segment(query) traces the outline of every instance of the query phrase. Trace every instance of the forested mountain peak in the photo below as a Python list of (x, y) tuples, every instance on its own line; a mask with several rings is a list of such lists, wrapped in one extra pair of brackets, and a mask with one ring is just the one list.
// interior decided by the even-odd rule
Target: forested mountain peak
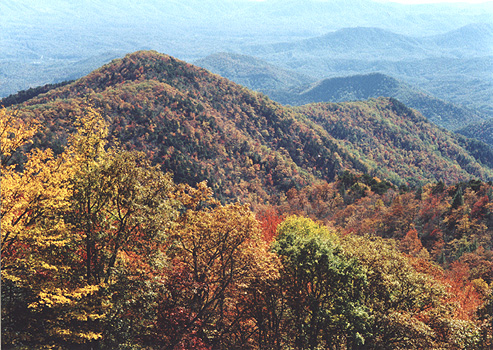
[(37, 144), (51, 145), (56, 144), (62, 147), (76, 110), (83, 110), (88, 104), (99, 108), (109, 123), (112, 134), (127, 148), (145, 151), (154, 162), (173, 172), (177, 182), (195, 183), (207, 179), (220, 198), (234, 198), (249, 202), (264, 201), (275, 201), (280, 191), (286, 191), (293, 187), (300, 188), (318, 179), (332, 181), (341, 171), (349, 170), (389, 179), (396, 184), (413, 184), (442, 180), (448, 183), (472, 178), (493, 179), (492, 151), (488, 146), (455, 136), (434, 126), (419, 114), (394, 99), (382, 98), (365, 102), (310, 105), (297, 108), (283, 106), (226, 79), (180, 60), (152, 51), (140, 51), (113, 61), (79, 80), (33, 98), (18, 106), (21, 115), (30, 115), (44, 122), (46, 129), (37, 137)]
[(138, 51), (127, 55), (121, 59), (116, 59), (82, 78), (77, 82), (76, 86), (89, 86), (101, 90), (109, 86), (131, 81), (154, 80), (165, 82), (171, 85), (176, 85), (178, 79), (189, 82), (191, 78), (201, 70), (197, 67), (165, 54), (161, 54), (155, 51)]

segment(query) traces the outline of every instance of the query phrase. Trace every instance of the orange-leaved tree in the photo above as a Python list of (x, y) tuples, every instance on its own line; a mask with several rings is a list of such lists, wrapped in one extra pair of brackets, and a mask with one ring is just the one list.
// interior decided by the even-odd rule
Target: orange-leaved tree
[(170, 348), (231, 348), (239, 346), (248, 347), (253, 335), (257, 330), (247, 310), (251, 307), (249, 296), (249, 292), (256, 281), (276, 277), (278, 270), (275, 255), (269, 252), (267, 244), (262, 240), (260, 227), (254, 215), (247, 206), (236, 204), (222, 205), (213, 199), (211, 191), (203, 181), (194, 188), (181, 184), (176, 193), (176, 199), (182, 203), (181, 213), (168, 248), (168, 254), (171, 260), (170, 273), (166, 284), (167, 290), (160, 303), (156, 337), (158, 341)]

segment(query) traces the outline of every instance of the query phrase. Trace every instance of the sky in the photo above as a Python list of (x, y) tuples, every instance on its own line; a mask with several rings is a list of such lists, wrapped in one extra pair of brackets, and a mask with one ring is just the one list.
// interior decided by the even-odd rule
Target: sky
[(381, 2), (396, 2), (406, 4), (415, 4), (434, 3), (482, 3), (487, 2), (492, 0), (378, 0)]

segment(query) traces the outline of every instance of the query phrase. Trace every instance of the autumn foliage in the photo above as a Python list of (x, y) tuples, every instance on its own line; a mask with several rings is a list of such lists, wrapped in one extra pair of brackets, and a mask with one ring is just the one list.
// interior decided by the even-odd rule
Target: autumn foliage
[[(124, 151), (106, 142), (106, 125), (97, 112), (88, 107), (78, 119), (77, 131), (69, 137), (68, 147), (59, 156), (47, 151), (31, 150), (20, 170), (10, 163), (13, 153), (32, 138), (36, 124), (12, 123), (12, 113), (2, 109), (3, 135), (7, 135), (2, 157), (2, 343), (5, 348), (72, 348), (80, 346), (111, 348), (118, 346), (178, 349), (313, 348), (319, 347), (356, 349), (433, 348), (481, 349), (491, 342), (491, 286), (491, 252), (488, 238), (490, 185), (477, 183), (460, 185), (462, 199), (457, 199), (458, 189), (426, 187), (417, 195), (411, 192), (395, 192), (390, 185), (376, 195), (371, 186), (381, 189), (379, 180), (358, 184), (359, 177), (340, 178), (339, 182), (287, 193), (285, 202), (277, 208), (265, 206), (256, 216), (246, 205), (220, 203), (204, 181), (195, 187), (175, 183), (139, 153)], [(282, 217), (291, 210), (309, 216), (321, 216), (331, 228), (299, 216)], [(475, 249), (469, 248), (469, 239), (475, 239)], [(431, 202), (435, 212), (424, 210)], [(378, 235), (398, 240), (376, 239)]]
[[(387, 349), (491, 349), (493, 328), (493, 184), (469, 178), (471, 174), (487, 177), (489, 173), (459, 147), (457, 141), (425, 124), (419, 143), (410, 133), (423, 119), (397, 102), (382, 99), (347, 105), (310, 105), (290, 110), (172, 58), (151, 53), (140, 53), (116, 62), (82, 79), (28, 101), (21, 110), (0, 109), (1, 179), (2, 348), (10, 349)], [(451, 158), (459, 162), (446, 182), (428, 180), (445, 174)], [(433, 144), (437, 151), (428, 160), (423, 150)], [(404, 153), (412, 154), (413, 162), (403, 167)], [(375, 138), (387, 141), (387, 148), (372, 142)], [(360, 128), (352, 128), (351, 120), (361, 120)], [(387, 128), (390, 120), (401, 129)], [(437, 168), (429, 171), (430, 162)]]

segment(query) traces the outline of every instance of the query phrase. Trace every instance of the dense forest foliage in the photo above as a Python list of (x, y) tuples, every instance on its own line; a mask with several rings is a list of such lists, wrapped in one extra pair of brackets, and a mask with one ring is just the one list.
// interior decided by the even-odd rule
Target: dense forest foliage
[(217, 76), (164, 55), (142, 51), (116, 61), (84, 78), (0, 111), (1, 169), (2, 348), (11, 349), (51, 348), (62, 349), (465, 349), (489, 350), (493, 345), (493, 193), (491, 160), (488, 146), (440, 130), (395, 99), (376, 99), (365, 102), (284, 107)]
[(468, 137), (473, 137), (488, 144), (493, 146), (493, 120), (490, 119), (483, 122), (479, 123), (472, 124), (458, 131), (459, 133), (464, 135)]
[[(336, 183), (309, 186), (300, 191), (289, 189), (280, 207), (260, 207), (256, 216), (247, 205), (219, 203), (204, 181), (194, 186), (176, 183), (157, 166), (152, 166), (144, 153), (124, 150), (106, 141), (108, 133), (105, 121), (90, 107), (77, 115), (76, 132), (68, 136), (68, 144), (62, 154), (54, 155), (51, 149), (29, 151), (21, 171), (11, 164), (15, 150), (31, 139), (40, 124), (24, 122), (8, 111), (1, 110), (2, 158), (2, 346), (7, 349), (50, 348), (99, 348), (242, 349), (253, 348), (342, 349), (488, 349), (492, 344), (492, 218), (493, 186), (479, 181), (448, 187), (440, 183), (414, 192), (396, 191), (391, 183), (374, 178), (344, 173)], [(326, 226), (307, 217), (324, 218)]]
[(492, 149), (484, 144), (466, 139), (439, 129), (395, 99), (380, 99), (354, 103), (312, 105), (294, 108), (285, 107), (218, 76), (174, 58), (154, 52), (138, 52), (115, 61), (77, 81), (35, 97), (15, 106), (22, 118), (34, 118), (42, 122), (44, 129), (35, 136), (35, 146), (50, 147), (57, 153), (62, 151), (73, 122), (73, 111), (91, 105), (98, 107), (109, 124), (110, 131), (127, 149), (145, 151), (154, 163), (173, 171), (175, 181), (193, 184), (206, 180), (220, 199), (234, 198), (244, 202), (277, 202), (279, 191), (285, 191), (293, 187), (301, 188), (318, 177), (331, 182), (341, 170), (350, 170), (388, 179), (397, 184), (411, 185), (441, 181), (448, 183), (479, 178), (485, 180), (493, 179)]

